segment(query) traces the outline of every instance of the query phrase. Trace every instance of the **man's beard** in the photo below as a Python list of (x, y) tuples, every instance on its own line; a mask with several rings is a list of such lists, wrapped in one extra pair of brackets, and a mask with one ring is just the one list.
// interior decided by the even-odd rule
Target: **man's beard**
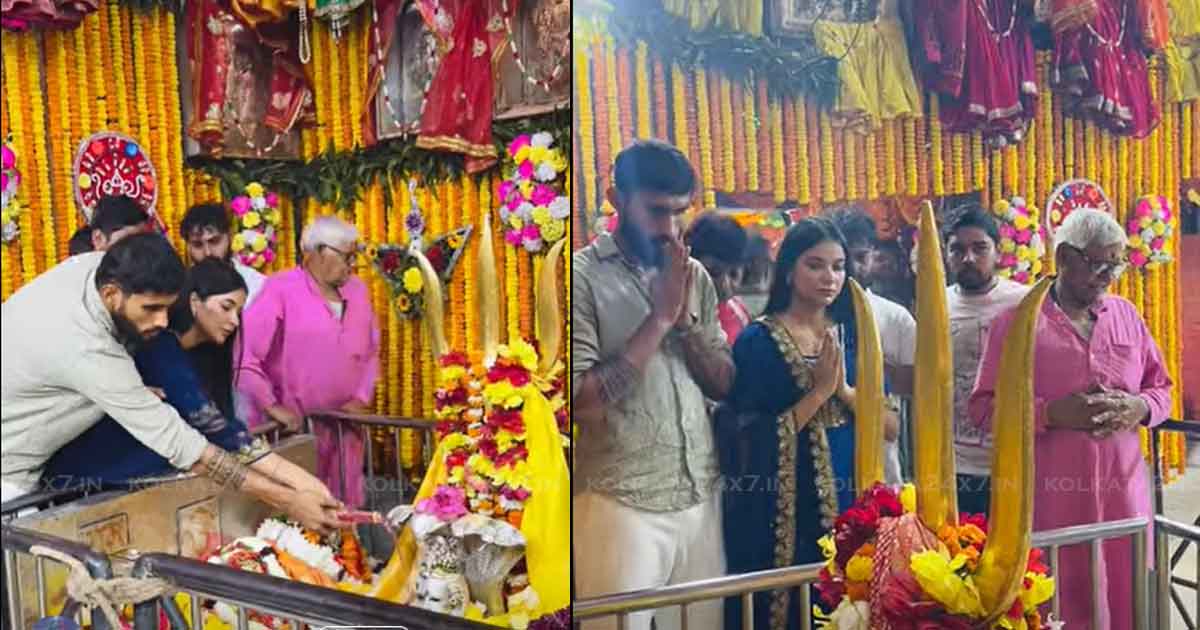
[(114, 325), (116, 329), (115, 335), (118, 342), (122, 344), (130, 354), (134, 354), (147, 341), (157, 335), (160, 331), (156, 331), (148, 337), (143, 336), (139, 331), (135, 324), (118, 311), (112, 314)]
[(979, 291), (988, 287), (992, 281), (992, 277), (986, 276), (975, 270), (964, 270), (956, 274), (956, 279), (960, 287), (968, 291)]
[(665, 247), (668, 241), (664, 236), (653, 239), (647, 237), (645, 233), (628, 222), (621, 222), (617, 231), (622, 243), (627, 249), (626, 254), (632, 256), (638, 263), (647, 267), (659, 269), (665, 265)]

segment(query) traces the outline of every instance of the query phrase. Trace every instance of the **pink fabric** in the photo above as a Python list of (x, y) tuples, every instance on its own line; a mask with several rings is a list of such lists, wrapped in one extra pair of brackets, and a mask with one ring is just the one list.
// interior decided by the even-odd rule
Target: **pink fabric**
[[(270, 277), (244, 317), (243, 347), (238, 367), (238, 392), (246, 399), (247, 423), (252, 427), (262, 422), (266, 408), (279, 404), (301, 415), (320, 410), (336, 410), (354, 402), (370, 404), (379, 370), (379, 332), (365, 283), (353, 277), (341, 291), (345, 306), (343, 320), (336, 319), (312, 278), (299, 267)], [(363, 504), (363, 437), (357, 432), (344, 429), (341, 456), (346, 475), (343, 493), (336, 450), (336, 426), (322, 422), (312, 423), (318, 443), (318, 475), (339, 498), (354, 508)]]
[[(1088, 432), (1047, 428), (1046, 408), (1050, 402), (1101, 384), (1141, 396), (1149, 405), (1148, 427), (1161, 423), (1169, 414), (1171, 384), (1160, 350), (1132, 304), (1120, 297), (1107, 296), (1092, 310), (1097, 318), (1090, 342), (1083, 339), (1054, 301), (1048, 297), (1038, 321), (1034, 371), (1034, 390), (1038, 433), (1035, 440), (1036, 475), (1034, 531), (1152, 515), (1149, 472), (1143, 457), (1137, 430), (1095, 440)], [(1072, 630), (1132, 630), (1132, 543), (1127, 538), (1104, 542), (1100, 568), (1103, 616), (1091, 625), (1090, 551), (1086, 545), (1063, 548), (1058, 583), (1063, 619)], [(978, 423), (990, 428), (1000, 354), (1015, 312), (1011, 310), (997, 317), (992, 325), (969, 406), (969, 414)]]
[(751, 318), (748, 310), (740, 298), (735, 296), (719, 304), (718, 309), (719, 322), (726, 337), (728, 344), (732, 347), (741, 331), (750, 323)]

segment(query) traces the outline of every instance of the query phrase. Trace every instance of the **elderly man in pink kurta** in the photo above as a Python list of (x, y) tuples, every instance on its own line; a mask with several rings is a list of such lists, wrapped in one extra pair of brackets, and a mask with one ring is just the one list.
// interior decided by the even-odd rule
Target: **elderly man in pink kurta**
[[(1058, 275), (1050, 296), (1046, 299), (1036, 329), (1034, 388), (1037, 434), (1035, 440), (1036, 478), (1034, 525), (1036, 531), (1138, 517), (1152, 516), (1148, 468), (1141, 452), (1138, 428), (1160, 424), (1169, 413), (1171, 384), (1159, 349), (1131, 302), (1105, 292), (1125, 268), (1126, 237), (1120, 225), (1106, 213), (1093, 210), (1075, 210), (1055, 233)], [(1093, 594), (1088, 546), (1064, 547), (1057, 581), (1063, 620), (1073, 630), (1133, 630), (1132, 583), (1133, 547), (1129, 538), (1104, 542), (1099, 571), (1099, 591)], [(994, 320), (969, 405), (970, 416), (982, 425), (990, 426), (1001, 352), (1015, 312), (1011, 310)], [(1092, 596), (1100, 597), (1100, 617), (1092, 620)]]
[[(239, 360), (237, 389), (247, 402), (245, 412), (251, 427), (269, 418), (297, 430), (306, 414), (319, 410), (340, 410), (353, 413), (368, 412), (379, 370), (379, 333), (367, 288), (361, 280), (351, 275), (356, 259), (358, 234), (354, 227), (334, 217), (320, 217), (305, 230), (301, 239), (303, 266), (271, 276), (244, 317), (244, 345)], [(337, 447), (337, 426), (324, 421), (314, 421), (313, 430), (318, 440), (318, 475), (347, 506), (360, 507), (364, 498), (363, 475), (364, 444), (362, 431), (343, 426), (340, 453)]]

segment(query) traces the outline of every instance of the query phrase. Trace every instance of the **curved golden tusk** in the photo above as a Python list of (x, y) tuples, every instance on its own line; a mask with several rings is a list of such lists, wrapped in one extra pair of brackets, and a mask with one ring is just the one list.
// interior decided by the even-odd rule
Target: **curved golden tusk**
[(856, 489), (861, 492), (884, 480), (884, 432), (883, 428), (884, 408), (883, 363), (879, 333), (866, 292), (853, 278), (849, 283), (854, 306), (857, 339), (856, 364), (855, 447), (856, 456), (855, 469)]
[(985, 610), (991, 619), (1005, 613), (1017, 596), (1026, 572), (1033, 522), (1035, 470), (1033, 372), (1035, 356), (1036, 326), (1045, 297), (1054, 281), (1048, 277), (1042, 279), (1025, 297), (1019, 305), (1005, 339), (996, 382), (992, 428), (994, 447), (988, 535), (975, 578)]
[(483, 225), (477, 263), (478, 267), (477, 294), (480, 313), (481, 337), (484, 365), (491, 366), (497, 357), (500, 337), (500, 319), (498, 293), (501, 289), (497, 271), (490, 211), (485, 208), (482, 216)]
[(953, 412), (953, 370), (944, 266), (940, 237), (932, 204), (926, 200), (921, 213), (918, 259), (916, 320), (917, 324), (916, 355), (914, 369), (914, 415), (916, 419), (915, 470), (918, 514), (927, 527), (936, 532), (944, 524), (956, 524), (958, 519), (952, 418)]
[(561, 343), (561, 333), (562, 317), (558, 303), (558, 266), (566, 241), (565, 237), (553, 245), (547, 254), (539, 280), (536, 301), (537, 314), (536, 321), (536, 335), (539, 346), (540, 358), (539, 373), (544, 375), (548, 373), (557, 361)]
[(424, 307), (424, 315), (430, 336), (432, 349), (435, 361), (439, 360), (448, 352), (444, 331), (444, 306), (440, 279), (436, 271), (428, 260), (418, 248), (414, 247), (409, 251), (417, 261), (424, 278), (424, 289), (423, 293)]

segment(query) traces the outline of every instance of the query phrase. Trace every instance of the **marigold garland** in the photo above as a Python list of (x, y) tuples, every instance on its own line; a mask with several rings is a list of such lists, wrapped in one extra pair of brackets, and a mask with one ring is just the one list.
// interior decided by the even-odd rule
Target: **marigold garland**
[[(864, 138), (864, 159), (866, 171), (866, 198), (870, 200), (878, 199), (880, 194), (878, 163), (877, 133), (873, 131)], [(940, 137), (940, 126), (935, 125), (932, 132)], [(939, 161), (935, 152), (934, 159)], [(934, 193), (939, 196), (944, 193)]]
[(833, 203), (838, 199), (835, 181), (836, 177), (835, 171), (836, 167), (835, 162), (836, 158), (835, 147), (838, 143), (833, 136), (831, 121), (826, 112), (821, 111), (817, 115), (820, 127), (819, 145), (821, 184), (822, 195), (820, 200), (826, 203)]
[(823, 115), (822, 120), (823, 143), (827, 143), (830, 147), (829, 153), (831, 157), (825, 182), (827, 195), (831, 195), (834, 201), (848, 198), (846, 192), (847, 188), (845, 162), (843, 155), (845, 146), (844, 135), (844, 128), (833, 129), (831, 116)]
[(1038, 132), (1036, 124), (1031, 124), (1026, 140), (1020, 146), (1020, 160), (1024, 168), (1024, 181), (1019, 194), (1033, 200), (1034, 206), (1039, 203), (1040, 196), (1037, 186), (1038, 175), (1037, 170), (1039, 162), (1037, 158), (1038, 148)]
[(1194, 174), (1194, 168), (1195, 157), (1193, 154), (1194, 149), (1193, 138), (1193, 127), (1194, 123), (1192, 115), (1192, 108), (1185, 105), (1182, 108), (1182, 129), (1180, 136), (1182, 144), (1182, 149), (1181, 153), (1182, 165), (1181, 171), (1185, 176)]
[[(47, 96), (54, 104), (47, 119), (49, 146), (54, 153), (55, 176), (61, 180), (70, 181), (73, 156), (71, 150), (71, 98), (68, 94), (69, 78), (66, 58), (70, 36), (69, 32), (48, 32), (44, 34), (46, 45), (45, 56), (46, 64)], [(55, 257), (50, 263), (52, 265), (65, 254), (67, 241), (74, 232), (76, 223), (73, 210), (73, 202), (69, 201), (68, 188), (53, 185), (53, 211), (55, 215), (54, 230), (49, 236), (54, 242)], [(58, 116), (52, 115), (56, 107)]]
[(816, 129), (812, 126), (807, 99), (800, 97), (795, 98), (797, 130), (796, 146), (797, 156), (798, 203), (807, 204), (816, 199), (819, 194), (819, 186), (814, 187), (812, 178), (814, 169), (810, 168), (809, 156), (814, 154), (812, 137), (816, 135)]
[(649, 138), (654, 136), (651, 124), (650, 92), (647, 65), (648, 49), (645, 42), (638, 42), (635, 49), (635, 58), (634, 63), (636, 87), (636, 115), (637, 124), (635, 138)]
[(919, 187), (918, 182), (919, 174), (917, 170), (918, 163), (917, 156), (916, 127), (919, 121), (911, 117), (903, 118), (905, 179), (907, 195), (916, 197)]
[[(76, 29), (77, 41), (75, 67), (81, 69), (80, 82), (75, 84), (88, 83), (81, 89), (79, 97), (87, 102), (86, 109), (81, 109), (82, 121), (79, 138), (83, 137), (90, 131), (108, 128), (109, 114), (115, 112), (115, 105), (107, 96), (107, 87), (102, 79), (101, 64), (86, 64), (77, 60), (103, 58), (109, 42), (109, 12), (102, 7), (97, 13), (97, 19), (85, 20), (81, 26), (83, 33)], [(86, 128), (90, 123), (91, 129)]]
[(925, 148), (928, 146), (927, 137), (928, 131), (926, 126), (929, 119), (921, 118), (916, 124), (914, 147), (916, 158), (916, 168), (918, 173), (917, 194), (924, 198), (928, 197), (931, 186), (928, 176), (930, 169), (930, 160)]
[(344, 82), (339, 61), (339, 50), (343, 49), (339, 43), (335, 43), (332, 38), (328, 36), (328, 29), (323, 22), (317, 21), (313, 29), (321, 35), (315, 39), (325, 48), (323, 59), (326, 63), (331, 110), (329, 124), (332, 131), (332, 140), (335, 148), (341, 150), (346, 149), (345, 134), (346, 118), (342, 110), (345, 104), (341, 97), (344, 89)]
[(884, 150), (885, 154), (884, 161), (885, 175), (884, 180), (885, 184), (884, 191), (887, 196), (894, 196), (898, 193), (897, 168), (896, 125), (895, 120), (885, 122), (881, 129), (884, 136)]
[(687, 107), (686, 80), (682, 71), (677, 63), (672, 63), (671, 68), (672, 106), (674, 113), (672, 135), (674, 142), (685, 155), (691, 156), (693, 145), (689, 140), (689, 128), (687, 116)]
[(631, 75), (630, 64), (631, 50), (622, 46), (616, 53), (617, 88), (619, 117), (622, 146), (628, 146), (636, 136), (636, 130), (634, 125), (635, 89), (634, 79)]
[(698, 69), (695, 73), (695, 90), (698, 102), (697, 113), (697, 121), (701, 176), (704, 194), (704, 207), (715, 207), (715, 173), (718, 169), (714, 164), (712, 133), (712, 121), (713, 117), (710, 96), (710, 89), (707, 79), (707, 72), (703, 69)]
[(720, 101), (720, 114), (722, 146), (722, 164), (723, 174), (722, 189), (728, 192), (736, 190), (735, 165), (745, 163), (740, 160), (735, 161), (737, 139), (734, 132), (734, 105), (731, 86), (729, 80), (722, 74), (718, 74)]
[(132, 36), (126, 28), (126, 17), (115, 2), (108, 5), (110, 17), (108, 27), (110, 60), (113, 70), (111, 77), (113, 81), (107, 96), (115, 96), (116, 108), (114, 115), (117, 121), (116, 128), (128, 134), (132, 131), (130, 122), (134, 122), (135, 111), (130, 107), (128, 100), (132, 87), (127, 80), (128, 73), (125, 66), (133, 62), (130, 47)]
[(787, 200), (786, 164), (784, 156), (784, 141), (782, 107), (780, 100), (773, 100), (770, 105), (771, 147), (772, 151), (773, 177), (772, 187), (774, 194), (774, 200), (777, 205)]
[(1099, 177), (1099, 161), (1097, 158), (1097, 152), (1099, 148), (1099, 141), (1097, 125), (1091, 121), (1087, 121), (1085, 129), (1085, 144), (1086, 174), (1087, 178), (1093, 181), (1097, 181)]
[(774, 128), (772, 115), (771, 102), (768, 98), (766, 81), (760, 77), (756, 82), (755, 102), (753, 122), (757, 136), (756, 143), (758, 150), (757, 162), (761, 170), (761, 176), (759, 180), (759, 186), (751, 189), (762, 191), (769, 185), (773, 186), (775, 179), (775, 174), (772, 137)]
[[(668, 111), (667, 88), (671, 79), (666, 75), (661, 57), (656, 56), (653, 61), (654, 79), (654, 88), (655, 120), (654, 125), (656, 137), (667, 138), (671, 136), (670, 124)], [(683, 155), (688, 155), (686, 150)]]
[(614, 160), (624, 146), (621, 134), (620, 113), (620, 107), (618, 103), (618, 85), (617, 66), (615, 45), (611, 36), (607, 36), (604, 41), (604, 69), (606, 76), (606, 108), (609, 151)]
[[(45, 90), (41, 89), (39, 66), (41, 54), (41, 38), (26, 37), (22, 39), (26, 64), (30, 64), (27, 75), (29, 81), (26, 85), (29, 117), (26, 122), (37, 121), (28, 127), (34, 167), (30, 177), (32, 193), (29, 197), (36, 200), (41, 220), (40, 247), (44, 265), (39, 269), (39, 273), (53, 267), (58, 261), (54, 236), (54, 219), (50, 178), (50, 170), (46, 143), (41, 136), (45, 129), (46, 111)], [(28, 236), (33, 237), (32, 231)]]
[(348, 102), (350, 110), (350, 119), (351, 147), (363, 143), (363, 131), (362, 127), (363, 113), (363, 101), (360, 95), (365, 94), (367, 50), (367, 28), (351, 28), (350, 37), (349, 55), (350, 75)]
[(843, 129), (840, 133), (840, 142), (844, 145), (841, 157), (841, 164), (844, 175), (845, 199), (856, 200), (861, 198), (857, 178), (858, 170), (857, 166), (862, 160), (857, 158), (855, 139), (860, 135), (855, 132)]
[(779, 105), (781, 109), (783, 129), (783, 149), (785, 189), (784, 199), (798, 200), (800, 186), (800, 178), (797, 169), (798, 154), (803, 151), (797, 140), (798, 124), (797, 119), (795, 97), (790, 95), (780, 98)]
[(748, 182), (752, 172), (757, 178), (757, 164), (749, 165), (750, 160), (757, 161), (757, 153), (751, 150), (753, 146), (753, 138), (747, 134), (750, 128), (747, 118), (745, 90), (742, 81), (722, 80), (731, 85), (731, 115), (733, 139), (733, 158), (735, 166), (732, 192), (742, 192), (748, 190)]

